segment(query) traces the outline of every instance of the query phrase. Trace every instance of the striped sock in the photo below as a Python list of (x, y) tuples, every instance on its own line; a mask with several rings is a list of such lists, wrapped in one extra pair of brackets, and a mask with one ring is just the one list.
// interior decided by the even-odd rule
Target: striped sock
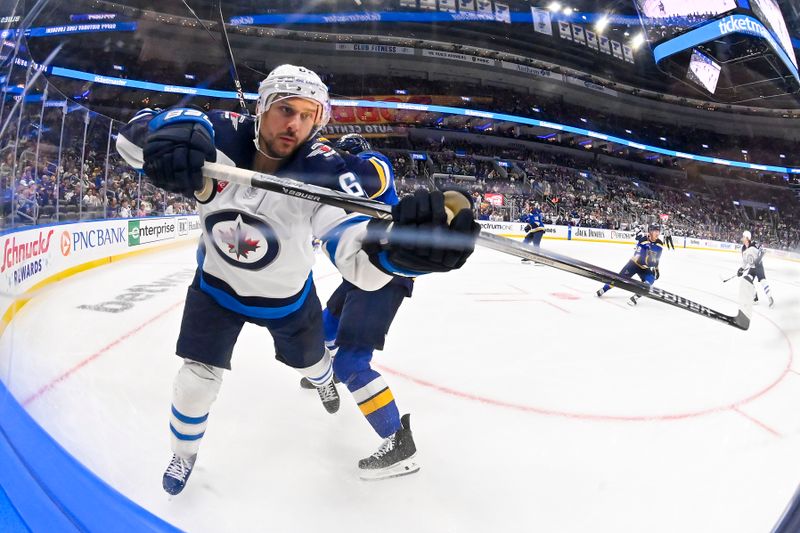
[(324, 385), (333, 378), (333, 374), (332, 359), (329, 351), (326, 349), (324, 354), (321, 360), (313, 366), (303, 369), (298, 369), (302, 375), (308, 379), (308, 381), (316, 387), (319, 387)]
[(351, 382), (348, 386), (362, 413), (373, 428), (382, 438), (386, 438), (401, 428), (399, 411), (392, 392), (381, 375), (373, 371), (375, 377), (365, 385), (358, 388)]
[(173, 446), (173, 451), (180, 456), (186, 458), (196, 454), (199, 447), (207, 426), (208, 413), (197, 417), (191, 417), (182, 413), (172, 404), (171, 411), (170, 422), (169, 426), (172, 434)]
[(382, 438), (386, 438), (399, 430), (402, 426), (398, 409), (393, 394), (381, 374), (371, 368), (372, 348), (349, 346), (342, 346), (339, 350), (335, 360), (335, 371), (338, 378), (345, 384), (352, 394), (362, 413), (373, 428)]

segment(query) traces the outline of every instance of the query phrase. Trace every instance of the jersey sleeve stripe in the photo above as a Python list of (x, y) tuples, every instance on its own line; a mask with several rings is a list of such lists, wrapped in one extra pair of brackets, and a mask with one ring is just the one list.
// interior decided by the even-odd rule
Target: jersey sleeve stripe
[(381, 186), (378, 192), (370, 196), (371, 199), (374, 199), (380, 196), (385, 192), (388, 187), (389, 182), (388, 177), (388, 173), (384, 167), (384, 163), (377, 158), (371, 157), (369, 160), (373, 165), (376, 169), (378, 175), (381, 182)]
[(365, 215), (361, 215), (350, 218), (344, 221), (330, 230), (328, 233), (321, 237), (326, 252), (334, 266), (336, 265), (336, 252), (343, 233), (348, 229), (358, 224), (369, 221), (371, 218)]

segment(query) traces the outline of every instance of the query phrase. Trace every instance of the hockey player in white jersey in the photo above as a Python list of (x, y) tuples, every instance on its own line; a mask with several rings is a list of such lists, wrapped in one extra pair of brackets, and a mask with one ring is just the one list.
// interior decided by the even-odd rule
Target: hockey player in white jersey
[[(738, 277), (746, 276), (752, 281), (754, 286), (756, 286), (756, 281), (760, 283), (763, 290), (768, 299), (769, 307), (774, 307), (774, 299), (770, 292), (770, 288), (767, 282), (763, 261), (765, 251), (760, 243), (754, 240), (750, 231), (744, 231), (742, 237), (742, 248), (741, 250), (743, 262), (737, 273)], [(754, 302), (758, 303), (758, 296), (756, 291), (754, 298)]]
[(479, 227), (468, 209), (460, 210), (448, 225), (443, 194), (434, 192), (404, 198), (397, 207), (393, 223), (369, 221), (338, 208), (202, 177), (205, 160), (244, 167), (358, 195), (362, 188), (339, 155), (316, 136), (329, 120), (330, 108), (327, 88), (315, 73), (302, 67), (283, 65), (272, 71), (259, 87), (255, 118), (220, 111), (207, 113), (189, 108), (139, 112), (120, 133), (116, 148), (134, 168), (141, 168), (158, 187), (196, 196), (203, 232), (195, 278), (188, 290), (176, 352), (184, 361), (174, 381), (170, 423), (173, 457), (163, 477), (163, 487), (169, 494), (181, 493), (190, 475), (208, 422), (210, 408), (220, 390), (224, 369), (230, 369), (233, 348), (245, 321), (267, 328), (273, 337), (277, 359), (295, 369), (315, 386), (328, 412), (336, 412), (339, 404), (329, 352), (325, 349), (320, 305), (310, 272), (314, 261), (312, 237), (335, 235), (337, 242), (330, 257), (344, 278), (363, 290), (378, 290), (396, 276), (415, 276), (460, 268), (472, 252)]

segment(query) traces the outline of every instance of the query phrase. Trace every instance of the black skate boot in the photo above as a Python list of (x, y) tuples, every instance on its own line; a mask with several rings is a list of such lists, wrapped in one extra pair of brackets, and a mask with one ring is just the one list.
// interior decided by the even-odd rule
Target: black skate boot
[(598, 297), (602, 297), (605, 293), (606, 291), (602, 288), (601, 288), (596, 291), (597, 298)]
[(162, 483), (164, 490), (171, 495), (178, 495), (184, 488), (192, 471), (197, 456), (195, 455), (188, 459), (184, 459), (178, 456), (173, 454), (172, 459), (163, 476)]
[(634, 307), (638, 305), (638, 299), (642, 296), (638, 295), (634, 295), (627, 301), (628, 305)]
[(333, 377), (326, 384), (316, 388), (323, 405), (328, 413), (332, 414), (338, 411), (340, 404), (340, 399)]
[(397, 432), (385, 439), (380, 448), (369, 457), (359, 461), (360, 478), (364, 480), (377, 480), (406, 475), (417, 472), (420, 468), (415, 459), (416, 455), (416, 450), (410, 426), (410, 415), (406, 414), (401, 417), (402, 427)]
[[(317, 389), (316, 388), (307, 378), (303, 377), (304, 378), (301, 378), (300, 384), (301, 388), (309, 390)], [(338, 384), (341, 383), (339, 379), (334, 374), (334, 383)]]

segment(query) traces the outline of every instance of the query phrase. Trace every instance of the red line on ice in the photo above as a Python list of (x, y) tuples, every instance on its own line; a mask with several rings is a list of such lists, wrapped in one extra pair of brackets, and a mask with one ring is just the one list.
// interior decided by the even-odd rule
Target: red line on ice
[(741, 407), (763, 397), (775, 388), (790, 373), (794, 358), (793, 344), (785, 331), (769, 317), (759, 313), (766, 320), (773, 324), (783, 336), (787, 343), (789, 357), (783, 370), (779, 376), (768, 385), (759, 391), (743, 399), (725, 405), (681, 413), (646, 415), (613, 415), (573, 412), (516, 403), (479, 395), (445, 386), (381, 365), (374, 365), (381, 371), (407, 380), (423, 387), (452, 396), (489, 405), (542, 415), (593, 421), (636, 422), (669, 421), (686, 419), (727, 412), (735, 411), (777, 436), (782, 437), (779, 433), (760, 421), (740, 410)]
[[(100, 349), (42, 387), (29, 397), (22, 401), (22, 405), (26, 407), (48, 392), (60, 383), (66, 380), (79, 370), (117, 346), (126, 340), (139, 333), (148, 326), (170, 312), (183, 303), (185, 299), (180, 300), (169, 307)], [(337, 272), (334, 272), (315, 277), (315, 280), (321, 280), (333, 275)]]
[(760, 427), (778, 438), (783, 436), (765, 423), (754, 417), (744, 412), (737, 407), (733, 407), (732, 410), (738, 413), (747, 419), (751, 421)]
[(26, 407), (35, 401), (58, 385), (66, 380), (79, 370), (108, 352), (126, 340), (132, 337), (140, 332), (148, 326), (172, 311), (184, 303), (183, 297), (181, 300), (171, 305), (167, 308), (100, 349), (91, 355), (84, 359), (68, 370), (52, 380), (23, 401), (22, 405)]

